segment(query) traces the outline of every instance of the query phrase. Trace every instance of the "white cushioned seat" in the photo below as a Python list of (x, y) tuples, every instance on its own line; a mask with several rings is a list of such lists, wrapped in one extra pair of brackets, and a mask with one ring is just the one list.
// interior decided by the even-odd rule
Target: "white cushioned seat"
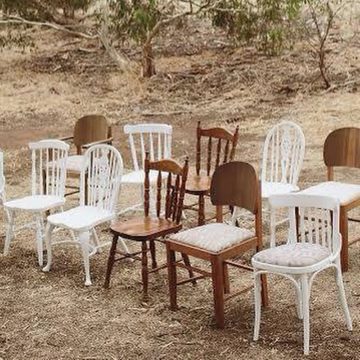
[(268, 198), (272, 195), (279, 194), (287, 194), (296, 191), (300, 189), (296, 186), (291, 184), (278, 182), (262, 182), (262, 197), (264, 198)]
[[(81, 173), (82, 168), (84, 165), (84, 155), (71, 155), (73, 156), (68, 156), (66, 164), (66, 170), (78, 173)], [(48, 167), (50, 170), (53, 164), (53, 163), (51, 160), (48, 164)]]
[(171, 236), (171, 239), (213, 252), (219, 252), (254, 236), (254, 233), (249, 230), (222, 223), (211, 223), (180, 232)]
[[(138, 171), (133, 171), (129, 173), (122, 175), (121, 180), (122, 183), (128, 183), (143, 184), (145, 179), (145, 173), (142, 169)], [(158, 171), (152, 170), (150, 170), (149, 175), (149, 179), (151, 183), (152, 183), (156, 182), (158, 175)]]
[(346, 205), (357, 199), (360, 199), (360, 185), (343, 183), (342, 182), (328, 181), (329, 182), (324, 182), (308, 188), (300, 192), (305, 194), (309, 194), (331, 196), (337, 198), (340, 202), (341, 205)]
[(36, 212), (41, 211), (45, 211), (52, 208), (64, 205), (65, 199), (57, 196), (47, 195), (35, 195), (33, 196), (26, 196), (26, 197), (8, 201), (4, 203), (4, 207), (10, 209), (15, 209), (32, 211)]
[(313, 265), (325, 259), (331, 255), (330, 250), (326, 247), (317, 244), (303, 243), (299, 243), (295, 244), (291, 244), (281, 245), (276, 247), (263, 250), (255, 254), (252, 259), (258, 262), (277, 266), (296, 267), (304, 267)]

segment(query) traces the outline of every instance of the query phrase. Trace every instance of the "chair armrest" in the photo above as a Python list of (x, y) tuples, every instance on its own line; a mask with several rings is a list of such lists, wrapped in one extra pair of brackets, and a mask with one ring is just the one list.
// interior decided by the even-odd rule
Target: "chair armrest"
[(64, 141), (68, 141), (73, 140), (74, 136), (64, 136), (66, 137), (59, 138), (59, 140)]
[(82, 145), (82, 149), (86, 150), (90, 148), (92, 146), (102, 144), (107, 144), (111, 145), (113, 140), (113, 137), (110, 137), (110, 138), (102, 140), (97, 141), (90, 143)]

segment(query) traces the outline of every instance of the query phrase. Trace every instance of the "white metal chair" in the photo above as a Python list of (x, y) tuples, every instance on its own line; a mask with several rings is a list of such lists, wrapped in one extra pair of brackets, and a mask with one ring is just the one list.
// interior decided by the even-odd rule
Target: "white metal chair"
[[(83, 256), (86, 280), (85, 285), (91, 285), (89, 257), (97, 252), (103, 246), (108, 244), (101, 245), (97, 236), (95, 229), (97, 225), (113, 220), (116, 216), (115, 208), (118, 197), (123, 169), (123, 163), (121, 155), (113, 146), (107, 145), (94, 145), (86, 151), (80, 179), (80, 206), (76, 207), (64, 212), (52, 215), (47, 218), (48, 223), (46, 229), (45, 240), (48, 257), (47, 265), (42, 270), (46, 272), (50, 271), (52, 263), (52, 245), (62, 243), (71, 242), (81, 246)], [(71, 230), (74, 238), (71, 240), (52, 242), (51, 236), (55, 227)], [(89, 243), (92, 238), (93, 244)]]
[(4, 204), (6, 200), (5, 189), (5, 179), (4, 172), (3, 157), (3, 153), (4, 152), (0, 151), (0, 205), (2, 205)]
[(254, 268), (255, 281), (255, 316), (254, 341), (258, 340), (260, 326), (261, 304), (261, 298), (260, 275), (271, 273), (283, 276), (290, 280), (295, 285), (297, 298), (297, 311), (299, 318), (303, 319), (304, 337), (304, 353), (309, 354), (310, 325), (309, 316), (309, 299), (314, 278), (323, 270), (333, 267), (336, 272), (336, 281), (342, 306), (348, 329), (352, 331), (352, 323), (346, 300), (340, 262), (340, 254), (342, 242), (339, 227), (339, 200), (330, 197), (315, 195), (296, 194), (274, 195), (269, 200), (272, 208), (289, 208), (289, 236), (287, 244), (274, 247), (261, 251), (254, 255), (252, 259), (252, 264)]
[[(144, 191), (143, 186), (145, 177), (144, 168), (144, 163), (147, 150), (150, 154), (150, 161), (161, 160), (167, 158), (171, 158), (172, 136), (172, 126), (164, 124), (138, 124), (136, 125), (124, 125), (124, 133), (129, 135), (129, 141), (133, 164), (134, 170), (122, 176), (121, 184), (134, 184), (139, 186), (141, 190), (141, 202), (133, 206), (126, 208), (120, 212), (120, 214), (143, 207), (143, 195)], [(155, 184), (157, 180), (158, 172), (151, 169), (149, 176), (150, 184)]]
[(305, 137), (300, 127), (295, 123), (288, 121), (283, 121), (272, 128), (267, 135), (264, 145), (263, 153), (261, 179), (262, 185), (262, 197), (266, 202), (267, 207), (270, 214), (270, 243), (273, 247), (275, 239), (276, 226), (288, 220), (287, 219), (276, 222), (276, 210), (269, 208), (267, 199), (272, 195), (277, 194), (285, 194), (300, 190), (297, 184), (304, 157), (305, 147)]
[[(4, 251), (4, 255), (8, 255), (10, 243), (14, 236), (14, 230), (15, 212), (20, 211), (27, 212), (33, 214), (35, 222), (36, 234), (36, 240), (39, 266), (43, 266), (43, 245), (44, 215), (49, 211), (57, 208), (61, 209), (65, 202), (66, 163), (69, 149), (69, 145), (62, 141), (58, 140), (43, 140), (38, 142), (28, 144), (32, 154), (32, 195), (26, 197), (5, 202), (4, 207), (8, 216), (8, 225), (5, 242)], [(33, 224), (26, 224), (21, 228), (30, 226)]]

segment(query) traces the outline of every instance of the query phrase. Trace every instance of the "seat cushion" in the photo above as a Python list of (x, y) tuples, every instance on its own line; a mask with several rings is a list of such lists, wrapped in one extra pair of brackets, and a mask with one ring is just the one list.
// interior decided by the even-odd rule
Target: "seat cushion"
[(278, 182), (262, 182), (262, 197), (264, 198), (268, 198), (272, 195), (279, 194), (287, 194), (296, 191), (300, 189), (296, 186), (291, 184)]
[(254, 233), (249, 230), (222, 223), (211, 223), (184, 231), (171, 236), (173, 240), (213, 252), (219, 252), (243, 241), (253, 237)]
[[(121, 180), (122, 183), (137, 184), (143, 184), (145, 179), (145, 173), (142, 169), (138, 171), (133, 171), (129, 173), (122, 175)], [(158, 172), (153, 170), (150, 170), (149, 175), (149, 179), (151, 183), (152, 183), (156, 182), (158, 174)]]
[(325, 259), (331, 255), (330, 250), (326, 247), (317, 244), (303, 243), (298, 243), (296, 244), (291, 244), (281, 245), (274, 248), (270, 248), (259, 252), (254, 255), (253, 258), (256, 262), (278, 266), (295, 267), (304, 267), (313, 265)]
[(17, 209), (21, 210), (38, 212), (39, 211), (45, 211), (56, 207), (61, 206), (65, 203), (65, 199), (57, 196), (45, 195), (36, 195), (32, 196), (26, 196), (26, 197), (8, 201), (4, 203), (4, 207), (11, 209)]
[(69, 171), (76, 172), (80, 173), (84, 164), (84, 155), (72, 155), (74, 156), (70, 156), (67, 158), (66, 169)]
[(53, 225), (78, 231), (84, 231), (88, 230), (101, 223), (112, 220), (115, 216), (115, 214), (107, 210), (92, 206), (80, 206), (75, 208), (74, 208), (67, 211), (58, 213), (51, 215), (47, 218), (48, 222)]
[(338, 199), (341, 205), (347, 205), (352, 202), (360, 198), (360, 185), (343, 183), (342, 182), (328, 181), (329, 182), (324, 182), (308, 188), (302, 191), (300, 193), (319, 195), (332, 196)]

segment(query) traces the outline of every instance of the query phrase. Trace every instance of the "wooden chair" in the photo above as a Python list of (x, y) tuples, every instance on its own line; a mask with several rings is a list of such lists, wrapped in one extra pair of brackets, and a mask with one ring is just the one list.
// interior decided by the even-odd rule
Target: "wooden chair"
[[(156, 255), (155, 241), (164, 242), (163, 238), (168, 235), (178, 232), (182, 228), (181, 219), (185, 189), (188, 171), (188, 158), (182, 168), (175, 160), (167, 159), (151, 162), (149, 157), (149, 153), (146, 153), (145, 165), (144, 200), (144, 217), (139, 217), (131, 219), (127, 221), (120, 221), (111, 225), (111, 230), (113, 234), (113, 240), (109, 256), (105, 283), (104, 287), (109, 288), (111, 274), (114, 263), (127, 258), (131, 258), (142, 262), (143, 297), (146, 301), (148, 294), (148, 275), (166, 267), (166, 265), (157, 266)], [(149, 216), (150, 180), (150, 171), (157, 171), (156, 216)], [(117, 245), (119, 238), (128, 239), (141, 242), (141, 251), (130, 253), (117, 250)], [(168, 173), (166, 183), (165, 207), (161, 211), (162, 191), (162, 185), (164, 182), (162, 176), (163, 172)], [(152, 269), (148, 270), (148, 251), (150, 251), (152, 260)], [(183, 257), (185, 264), (190, 265), (188, 258), (185, 254)], [(194, 282), (192, 273), (190, 270), (190, 280)], [(117, 253), (122, 256), (115, 259)]]
[[(198, 202), (195, 204), (184, 206), (184, 209), (196, 210), (198, 213), (198, 226), (205, 224), (205, 196), (208, 196), (210, 191), (211, 177), (213, 171), (222, 163), (226, 163), (233, 160), (238, 140), (238, 133), (239, 129), (237, 126), (234, 134), (222, 128), (212, 128), (206, 129), (202, 128), (199, 120), (197, 128), (196, 161), (196, 174), (190, 174), (186, 186), (186, 193), (194, 195), (198, 197)], [(206, 171), (201, 171), (201, 142), (202, 138), (208, 139), (207, 152)], [(216, 155), (215, 162), (212, 157), (213, 143), (213, 138), (216, 143)]]
[[(272, 195), (269, 200), (273, 208), (288, 208), (290, 215), (289, 237), (286, 244), (266, 249), (255, 254), (252, 259), (252, 264), (254, 268), (255, 298), (255, 314), (254, 341), (258, 340), (259, 335), (261, 310), (260, 277), (266, 274), (275, 274), (287, 278), (296, 287), (297, 313), (299, 318), (303, 319), (304, 337), (304, 354), (309, 354), (310, 326), (309, 312), (310, 310), (309, 299), (314, 278), (322, 271), (334, 267), (339, 296), (348, 329), (352, 331), (352, 323), (346, 299), (342, 277), (340, 262), (341, 236), (339, 232), (339, 200), (328, 196), (310, 195), (298, 193), (294, 194)], [(329, 300), (324, 292), (323, 297), (324, 303)]]
[[(84, 156), (83, 152), (91, 146), (99, 144), (112, 144), (112, 130), (106, 118), (101, 115), (86, 115), (77, 120), (75, 124), (73, 135), (61, 138), (60, 140), (68, 142), (76, 147), (76, 154), (68, 156), (67, 167), (67, 176), (70, 178), (80, 178), (80, 175), (84, 161)], [(66, 188), (74, 190), (64, 194), (67, 196), (80, 192), (80, 187), (72, 185), (67, 185)]]
[[(217, 223), (212, 223), (187, 230), (171, 236), (166, 242), (168, 263), (170, 299), (171, 310), (177, 309), (177, 286), (185, 281), (178, 282), (176, 268), (180, 267), (200, 273), (202, 277), (208, 276), (212, 278), (215, 313), (216, 325), (220, 328), (224, 328), (224, 309), (225, 293), (229, 298), (245, 291), (243, 290), (235, 294), (230, 294), (230, 289), (228, 277), (228, 265), (248, 270), (252, 270), (250, 266), (243, 265), (231, 260), (236, 257), (251, 249), (258, 251), (262, 248), (261, 197), (261, 188), (254, 168), (249, 164), (241, 162), (232, 162), (219, 166), (214, 172), (211, 183), (210, 196), (212, 204), (217, 207)], [(255, 219), (255, 232), (234, 226), (237, 219), (233, 216), (231, 225), (223, 223), (222, 206), (232, 206), (245, 209), (252, 213)], [(175, 251), (207, 261), (211, 262), (211, 272), (175, 262)], [(263, 304), (267, 305), (266, 277), (262, 276), (262, 296)]]
[(325, 164), (327, 167), (327, 181), (308, 188), (301, 192), (307, 194), (329, 195), (338, 198), (340, 202), (340, 230), (342, 237), (342, 244), (341, 257), (342, 271), (348, 271), (348, 246), (360, 240), (359, 238), (349, 243), (348, 236), (348, 221), (360, 222), (360, 219), (348, 218), (348, 212), (353, 209), (360, 206), (360, 185), (334, 181), (334, 167), (347, 167), (360, 169), (360, 128), (351, 127), (338, 129), (330, 133), (326, 139), (324, 145), (323, 155)]

